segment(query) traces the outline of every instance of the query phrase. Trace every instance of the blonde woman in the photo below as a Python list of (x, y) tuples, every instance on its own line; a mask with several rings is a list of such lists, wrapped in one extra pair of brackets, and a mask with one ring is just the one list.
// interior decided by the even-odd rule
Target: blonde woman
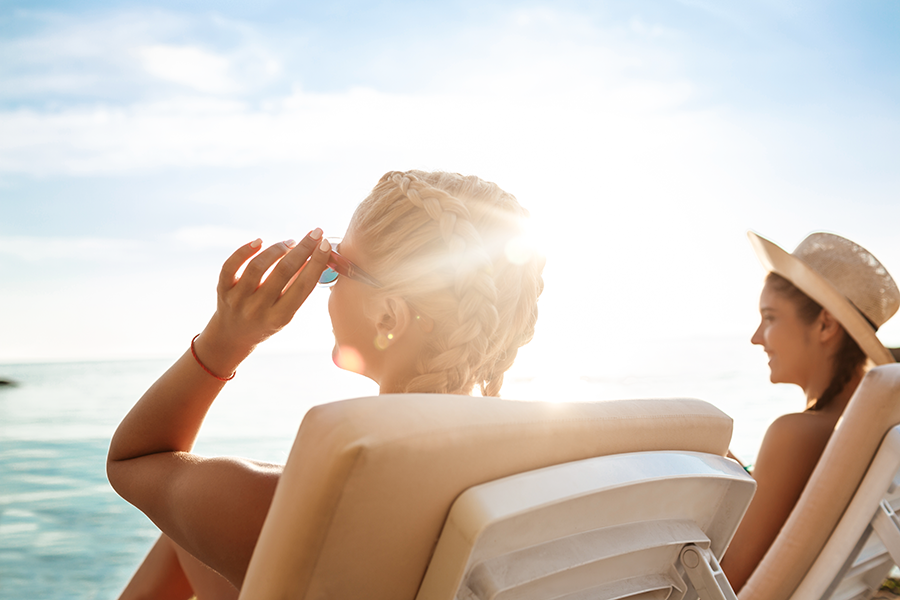
[(812, 233), (790, 254), (768, 240), (750, 232), (751, 243), (768, 272), (760, 298), (761, 323), (750, 340), (767, 352), (771, 382), (796, 384), (803, 390), (806, 401), (804, 412), (782, 415), (766, 431), (752, 474), (758, 485), (756, 494), (721, 564), (734, 589), (739, 591), (774, 540), (797, 501), (850, 398), (870, 365), (895, 362), (891, 352), (881, 344), (875, 332), (899, 309), (900, 293), (895, 282), (877, 259), (864, 248), (843, 237), (828, 233)]
[(287, 241), (262, 249), (260, 239), (240, 247), (224, 264), (218, 281), (216, 312), (182, 357), (147, 391), (121, 423), (112, 440), (107, 465), (110, 481), (118, 493), (145, 513), (164, 532), (124, 592), (121, 598), (236, 598), (281, 471), (282, 466), (235, 458), (202, 458), (190, 452), (205, 415), (222, 388), (257, 345), (286, 326), (318, 283), (333, 283), (328, 304), (335, 336), (334, 361), (341, 367), (356, 371), (379, 383), (380, 393), (419, 392), (470, 394), (477, 386), (483, 395), (496, 396), (519, 348), (533, 337), (544, 260), (522, 243), (524, 211), (515, 198), (492, 183), (451, 173), (388, 172), (355, 211), (342, 242), (331, 244), (317, 228), (297, 243)]

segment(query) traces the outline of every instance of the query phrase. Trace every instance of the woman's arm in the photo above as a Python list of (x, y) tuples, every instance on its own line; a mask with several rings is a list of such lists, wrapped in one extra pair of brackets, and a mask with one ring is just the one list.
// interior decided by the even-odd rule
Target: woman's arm
[(188, 600), (194, 595), (192, 587), (181, 566), (173, 544), (166, 536), (162, 535), (158, 539), (120, 596), (118, 600), (143, 600), (147, 599), (164, 600)]
[(742, 461), (735, 456), (730, 449), (729, 449), (726, 455), (726, 457), (731, 459), (738, 463), (738, 464), (746, 470), (748, 467), (744, 465)]
[[(108, 479), (119, 494), (144, 512), (174, 542), (240, 587), (282, 468), (278, 466), (236, 458), (205, 458), (189, 454), (206, 414), (225, 382), (205, 371), (188, 349), (172, 367), (155, 382), (126, 416), (112, 438), (107, 465)], [(231, 374), (256, 345), (285, 326), (315, 286), (331, 251), (320, 230), (314, 230), (292, 249), (293, 243), (276, 244), (259, 253), (259, 241), (240, 247), (223, 265), (217, 289), (217, 310), (195, 343), (197, 358), (211, 372), (222, 378)], [(249, 260), (243, 274), (239, 278), (236, 271)], [(278, 262), (264, 282), (262, 277), (274, 263)]]
[(120, 596), (118, 600), (188, 600), (194, 597), (206, 599), (229, 600), (238, 598), (239, 591), (224, 578), (176, 545), (166, 535), (162, 533)]
[(753, 469), (753, 476), (757, 483), (756, 493), (722, 561), (722, 568), (735, 591), (739, 591), (763, 557), (781, 529), (802, 492), (824, 449), (833, 430), (834, 420), (814, 413), (799, 413), (785, 415), (777, 419), (767, 430)]

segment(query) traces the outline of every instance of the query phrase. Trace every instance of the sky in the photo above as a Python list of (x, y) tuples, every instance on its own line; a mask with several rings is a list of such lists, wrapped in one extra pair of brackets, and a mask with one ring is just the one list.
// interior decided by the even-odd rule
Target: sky
[[(900, 278), (900, 4), (895, 2), (644, 0), (579, 1), (309, 2), (163, 2), (0, 0), (0, 362), (158, 357), (179, 355), (214, 311), (217, 270), (233, 249), (259, 236), (269, 244), (322, 227), (328, 235), (341, 235), (355, 206), (387, 170), (436, 169), (479, 175), (513, 193), (532, 214), (532, 233), (548, 257), (533, 361), (564, 353), (576, 365), (596, 360), (594, 349), (678, 339), (749, 339), (758, 321), (757, 302), (764, 273), (745, 238), (750, 229), (791, 250), (811, 231), (833, 231), (863, 244)], [(326, 291), (315, 291), (288, 329), (265, 344), (273, 351), (331, 348)], [(900, 345), (900, 317), (879, 332), (888, 345)]]

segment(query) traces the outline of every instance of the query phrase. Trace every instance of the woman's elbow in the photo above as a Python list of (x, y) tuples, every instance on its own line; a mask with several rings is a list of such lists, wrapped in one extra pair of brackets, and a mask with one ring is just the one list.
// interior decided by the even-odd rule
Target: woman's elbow
[(109, 453), (107, 457), (106, 468), (107, 478), (111, 486), (120, 496), (124, 497), (122, 488), (123, 484), (122, 466), (121, 461), (115, 460)]
[(119, 496), (129, 501), (128, 484), (132, 477), (132, 461), (116, 452), (116, 446), (113, 442), (107, 455), (106, 469), (107, 478), (111, 486)]

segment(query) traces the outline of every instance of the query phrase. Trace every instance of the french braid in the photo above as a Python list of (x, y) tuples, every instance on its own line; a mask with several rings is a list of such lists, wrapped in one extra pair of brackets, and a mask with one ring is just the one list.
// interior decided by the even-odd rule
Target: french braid
[(532, 339), (537, 313), (537, 299), (543, 288), (541, 276), (544, 261), (534, 253), (526, 261), (511, 262), (504, 253), (509, 242), (521, 233), (521, 218), (527, 215), (515, 199), (492, 183), (458, 174), (411, 171), (386, 173), (354, 215), (351, 226), (363, 241), (381, 282), (387, 282), (381, 293), (402, 295), (417, 312), (434, 319), (435, 327), (416, 366), (418, 375), (410, 381), (406, 391), (469, 393), (477, 383), (484, 395), (498, 396), (505, 372), (512, 364), (520, 346)]

